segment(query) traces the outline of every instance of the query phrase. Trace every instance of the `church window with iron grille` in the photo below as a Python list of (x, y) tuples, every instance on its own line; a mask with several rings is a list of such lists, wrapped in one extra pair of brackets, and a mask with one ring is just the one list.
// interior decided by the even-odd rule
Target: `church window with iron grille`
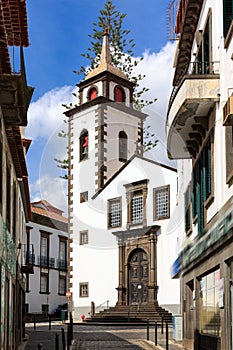
[(88, 231), (80, 231), (80, 245), (88, 244)]
[(143, 217), (143, 194), (142, 190), (138, 190), (131, 193), (131, 223), (133, 224), (142, 223)]
[(170, 217), (170, 186), (168, 185), (169, 186), (165, 186), (157, 188), (154, 189), (154, 220), (159, 220), (166, 219)]
[(114, 199), (110, 199), (108, 202), (108, 226), (109, 228), (120, 227), (121, 225), (121, 211), (122, 213), (121, 206), (121, 198), (116, 198)]
[(82, 297), (88, 297), (88, 283), (80, 283), (79, 288), (79, 296)]

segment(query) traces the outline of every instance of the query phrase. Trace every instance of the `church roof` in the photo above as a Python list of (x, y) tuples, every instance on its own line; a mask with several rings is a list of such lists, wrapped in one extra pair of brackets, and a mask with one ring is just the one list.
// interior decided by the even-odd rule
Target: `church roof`
[(177, 172), (177, 169), (174, 168), (165, 164), (160, 163), (144, 157), (134, 154), (118, 171), (114, 173), (114, 175), (110, 178), (108, 180), (101, 189), (96, 192), (93, 196), (92, 199), (94, 199), (110, 184), (125, 168), (135, 159), (140, 159), (146, 162), (149, 162), (155, 165), (160, 166), (171, 171), (176, 172)]
[(113, 66), (111, 58), (110, 49), (109, 39), (109, 35), (106, 31), (104, 34), (102, 47), (100, 63), (99, 63), (98, 67), (91, 71), (85, 78), (85, 80), (87, 80), (103, 72), (109, 72), (122, 78), (128, 81), (128, 77), (119, 69)]

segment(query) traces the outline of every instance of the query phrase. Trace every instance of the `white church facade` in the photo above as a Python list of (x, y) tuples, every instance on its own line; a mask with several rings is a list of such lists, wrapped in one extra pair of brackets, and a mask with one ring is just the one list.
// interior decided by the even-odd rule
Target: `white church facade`
[(70, 306), (74, 312), (74, 318), (79, 320), (82, 313), (89, 314), (92, 302), (97, 307), (101, 305), (162, 305), (179, 305), (179, 280), (171, 280), (170, 269), (176, 256), (177, 226), (176, 206), (177, 182), (177, 173), (175, 169), (143, 157), (143, 123), (147, 116), (132, 107), (134, 86), (123, 73), (112, 65), (107, 34), (104, 35), (100, 65), (86, 76), (85, 80), (79, 83), (80, 105), (66, 112), (69, 119), (69, 240), (69, 283), (68, 288), (71, 293)]

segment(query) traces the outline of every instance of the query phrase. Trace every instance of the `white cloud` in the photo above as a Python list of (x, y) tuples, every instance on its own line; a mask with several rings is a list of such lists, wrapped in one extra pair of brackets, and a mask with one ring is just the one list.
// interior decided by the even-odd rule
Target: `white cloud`
[(31, 201), (38, 201), (42, 199), (46, 200), (51, 204), (60, 209), (64, 211), (64, 216), (67, 216), (67, 204), (68, 200), (67, 193), (67, 181), (63, 180), (58, 177), (51, 177), (46, 175), (42, 175), (35, 183), (30, 184)]
[(155, 149), (145, 154), (146, 157), (151, 156), (154, 160), (168, 164), (172, 166), (176, 165), (174, 161), (170, 161), (167, 157), (166, 144), (166, 139), (165, 126), (167, 109), (172, 87), (173, 71), (173, 59), (175, 47), (174, 43), (169, 42), (157, 53), (151, 53), (147, 51), (143, 54), (144, 58), (137, 67), (137, 73), (144, 74), (147, 76), (141, 81), (141, 87), (145, 86), (149, 88), (149, 91), (144, 94), (143, 98), (150, 100), (157, 98), (157, 101), (152, 105), (146, 107), (144, 111), (148, 114), (146, 124), (151, 126), (151, 132), (154, 132), (159, 142)]
[(26, 131), (26, 137), (32, 139), (34, 142), (37, 138), (47, 140), (57, 127), (64, 122), (62, 121), (67, 118), (64, 115), (65, 109), (61, 104), (67, 104), (71, 102), (77, 103), (77, 98), (76, 101), (72, 94), (75, 90), (75, 88), (70, 86), (65, 86), (60, 88), (56, 88), (46, 93), (40, 98), (36, 101), (31, 104), (29, 108), (28, 117), (29, 122)]

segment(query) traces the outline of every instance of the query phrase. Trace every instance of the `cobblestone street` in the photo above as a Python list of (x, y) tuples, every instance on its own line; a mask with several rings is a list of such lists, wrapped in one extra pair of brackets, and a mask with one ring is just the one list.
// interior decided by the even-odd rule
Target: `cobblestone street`
[[(138, 326), (101, 326), (79, 325), (74, 325), (73, 330), (73, 336), (74, 340), (72, 350), (116, 349), (138, 350), (142, 349), (146, 350), (157, 349), (165, 349), (164, 335), (162, 336), (160, 330), (158, 333), (158, 344), (163, 345), (161, 346), (155, 347), (154, 342), (154, 328), (150, 327), (150, 340), (147, 342), (147, 332), (146, 327)], [(62, 333), (61, 329), (64, 328), (66, 338), (66, 325), (56, 323), (52, 325), (51, 330), (48, 329), (48, 325), (38, 326), (35, 331), (32, 327), (26, 327), (26, 333), (29, 337), (25, 350), (37, 350), (40, 343), (42, 346), (41, 350), (55, 350), (55, 338), (57, 333), (59, 340), (59, 350), (63, 350), (62, 343)], [(180, 344), (176, 344), (170, 339), (169, 350), (185, 349)]]

